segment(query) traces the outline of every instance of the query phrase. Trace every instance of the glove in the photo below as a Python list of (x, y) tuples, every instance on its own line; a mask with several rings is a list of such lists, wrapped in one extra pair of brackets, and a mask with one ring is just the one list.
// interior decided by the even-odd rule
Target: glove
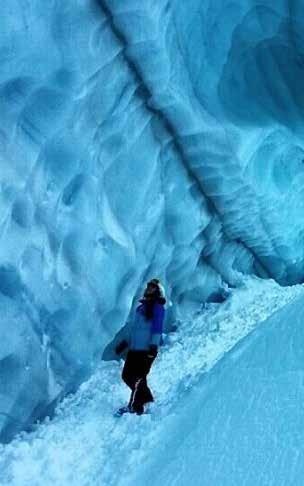
[(157, 345), (153, 344), (151, 345), (150, 346), (147, 354), (148, 358), (152, 359), (156, 358), (158, 351)]
[(128, 342), (126, 340), (122, 340), (115, 348), (115, 353), (118, 355), (122, 353), (128, 346)]

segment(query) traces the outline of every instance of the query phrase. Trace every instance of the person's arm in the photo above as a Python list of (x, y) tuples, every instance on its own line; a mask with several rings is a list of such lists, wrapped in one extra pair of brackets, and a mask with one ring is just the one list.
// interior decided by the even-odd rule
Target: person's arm
[(150, 355), (156, 356), (158, 347), (160, 345), (163, 328), (163, 325), (165, 310), (163, 305), (157, 303), (157, 304), (154, 305), (152, 323), (151, 328)]

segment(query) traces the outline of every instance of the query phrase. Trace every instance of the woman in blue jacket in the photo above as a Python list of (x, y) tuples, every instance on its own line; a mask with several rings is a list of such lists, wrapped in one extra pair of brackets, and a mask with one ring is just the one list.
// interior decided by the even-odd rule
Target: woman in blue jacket
[(116, 353), (119, 354), (128, 347), (128, 351), (122, 374), (122, 378), (131, 390), (131, 395), (128, 406), (118, 410), (117, 414), (120, 415), (127, 412), (142, 414), (146, 403), (154, 401), (152, 393), (147, 384), (147, 376), (150, 370), (152, 364), (157, 355), (163, 329), (163, 324), (165, 312), (164, 305), (166, 301), (164, 297), (160, 282), (156, 278), (148, 282), (143, 298), (140, 301), (140, 305), (137, 307), (134, 321), (128, 341), (124, 340), (116, 347)]

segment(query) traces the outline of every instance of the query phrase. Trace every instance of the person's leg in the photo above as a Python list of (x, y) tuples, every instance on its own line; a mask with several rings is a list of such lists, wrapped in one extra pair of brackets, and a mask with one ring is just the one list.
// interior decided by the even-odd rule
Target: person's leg
[(129, 388), (133, 389), (136, 380), (135, 369), (135, 365), (134, 352), (130, 351), (127, 354), (126, 358), (122, 372), (122, 378)]
[(144, 377), (143, 375), (142, 390), (142, 400), (144, 404), (146, 403), (153, 402), (154, 400), (152, 393), (147, 383), (147, 376), (150, 371), (152, 365), (155, 358), (149, 358), (147, 354), (145, 360), (143, 370)]
[(154, 400), (152, 393), (150, 389), (147, 384), (147, 379), (145, 378), (147, 377), (143, 378), (144, 391), (143, 392), (143, 398), (144, 404), (146, 403), (153, 402)]
[(137, 378), (136, 369), (137, 365), (136, 352), (130, 351), (129, 351), (126, 358), (123, 369), (122, 374), (122, 378), (123, 380), (131, 390), (131, 395), (129, 401), (128, 407), (131, 407), (131, 403), (133, 400), (134, 391), (135, 385)]
[(138, 414), (142, 414), (144, 411), (144, 405), (142, 400), (143, 390), (143, 382), (142, 384), (143, 379), (139, 378), (135, 383), (134, 389), (131, 395), (129, 406), (132, 411)]
[(143, 413), (144, 409), (144, 404), (149, 402), (154, 401), (152, 393), (147, 384), (146, 376), (149, 372), (154, 359), (147, 358), (147, 352), (143, 352), (138, 355), (137, 359), (136, 374), (136, 379), (133, 392), (131, 397), (130, 404), (131, 408), (137, 413), (139, 414)]

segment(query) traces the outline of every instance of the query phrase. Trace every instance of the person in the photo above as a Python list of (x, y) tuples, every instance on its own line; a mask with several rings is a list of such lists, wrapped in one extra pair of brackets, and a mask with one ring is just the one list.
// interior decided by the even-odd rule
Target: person
[(162, 334), (166, 300), (159, 280), (154, 278), (147, 283), (143, 298), (139, 301), (140, 303), (136, 310), (135, 317), (131, 330), (129, 340), (124, 340), (119, 343), (115, 350), (119, 356), (127, 347), (128, 351), (122, 373), (122, 379), (132, 391), (128, 405), (119, 409), (116, 415), (121, 415), (127, 412), (134, 413), (141, 415), (144, 411), (144, 405), (154, 401), (152, 393), (147, 384), (147, 376), (155, 359), (157, 356)]

